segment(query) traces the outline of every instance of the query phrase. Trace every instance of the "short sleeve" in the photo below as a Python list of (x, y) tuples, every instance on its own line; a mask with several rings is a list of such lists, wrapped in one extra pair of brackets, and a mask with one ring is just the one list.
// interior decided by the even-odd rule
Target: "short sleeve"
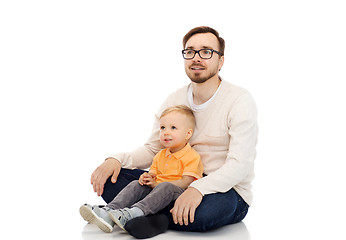
[(197, 179), (198, 179), (202, 178), (203, 174), (203, 166), (199, 155), (196, 151), (192, 150), (190, 154), (187, 154), (187, 156), (184, 156), (183, 166), (184, 166), (183, 174), (181, 175), (186, 176), (191, 176)]

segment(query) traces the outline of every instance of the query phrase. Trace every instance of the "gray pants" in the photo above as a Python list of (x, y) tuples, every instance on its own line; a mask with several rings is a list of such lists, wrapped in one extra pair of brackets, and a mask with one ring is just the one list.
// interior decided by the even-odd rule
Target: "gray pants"
[(184, 191), (184, 189), (177, 186), (168, 182), (161, 183), (153, 189), (148, 186), (143, 186), (138, 183), (138, 180), (134, 180), (123, 189), (107, 206), (108, 207), (114, 209), (122, 209), (126, 207), (138, 207), (143, 211), (145, 216), (150, 214), (154, 214), (166, 207), (171, 202), (177, 199)]

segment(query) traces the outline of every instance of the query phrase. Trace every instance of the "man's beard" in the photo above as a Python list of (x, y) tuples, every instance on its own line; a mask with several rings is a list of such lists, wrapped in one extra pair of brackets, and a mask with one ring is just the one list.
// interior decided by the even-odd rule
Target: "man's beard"
[(192, 82), (199, 83), (203, 83), (205, 82), (216, 75), (218, 72), (217, 70), (210, 73), (210, 74), (204, 77), (199, 73), (198, 74), (190, 72), (191, 71), (186, 71), (188, 76)]

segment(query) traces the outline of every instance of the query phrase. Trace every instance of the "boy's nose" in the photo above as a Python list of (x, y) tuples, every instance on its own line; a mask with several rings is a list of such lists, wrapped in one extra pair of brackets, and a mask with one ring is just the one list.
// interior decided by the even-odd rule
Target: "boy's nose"
[(166, 129), (165, 131), (164, 129), (164, 135), (169, 135), (170, 133), (170, 131)]

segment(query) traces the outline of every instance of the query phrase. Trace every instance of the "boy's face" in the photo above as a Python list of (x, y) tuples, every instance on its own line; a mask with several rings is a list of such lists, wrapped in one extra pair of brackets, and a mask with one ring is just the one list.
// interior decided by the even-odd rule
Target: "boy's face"
[(192, 135), (193, 130), (187, 125), (188, 121), (187, 117), (183, 114), (178, 112), (171, 112), (161, 118), (159, 122), (160, 124), (160, 141), (162, 145), (166, 148), (170, 148), (170, 151), (173, 153), (178, 151), (185, 147), (186, 144)]

